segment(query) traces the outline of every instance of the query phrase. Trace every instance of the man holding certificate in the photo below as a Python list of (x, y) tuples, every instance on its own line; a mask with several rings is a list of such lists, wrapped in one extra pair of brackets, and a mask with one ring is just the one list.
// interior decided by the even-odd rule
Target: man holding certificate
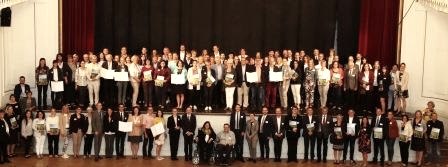
[(314, 160), (314, 148), (316, 141), (316, 134), (319, 127), (318, 126), (317, 119), (314, 115), (313, 117), (313, 109), (311, 108), (307, 108), (306, 113), (302, 120), (303, 120), (303, 129), (304, 145), (305, 149), (304, 158), (305, 161), (308, 161), (308, 156), (309, 150), (311, 153), (311, 160)]
[(297, 159), (297, 150), (298, 140), (300, 136), (301, 118), (299, 115), (299, 110), (297, 106), (293, 106), (292, 109), (292, 113), (285, 118), (285, 123), (287, 123), (287, 125), (285, 128), (286, 132), (286, 137), (288, 145), (288, 158), (287, 162), (298, 162)]
[(427, 130), (426, 132), (429, 137), (428, 141), (429, 145), (427, 159), (426, 157), (427, 163), (428, 164), (433, 163), (437, 163), (439, 162), (440, 154), (440, 149), (439, 145), (443, 142), (444, 132), (444, 126), (442, 121), (438, 120), (438, 115), (434, 111), (431, 115), (431, 119), (427, 124)]
[(346, 139), (344, 143), (343, 159), (343, 163), (346, 160), (349, 146), (350, 146), (350, 162), (351, 164), (355, 164), (354, 158), (355, 142), (357, 138), (360, 128), (360, 122), (358, 118), (356, 117), (355, 116), (355, 112), (353, 109), (349, 109), (348, 112), (348, 117), (345, 117), (343, 123), (344, 121), (344, 125), (343, 128), (345, 129), (346, 135)]
[(321, 111), (322, 113), (319, 119), (319, 126), (317, 134), (317, 162), (321, 162), (322, 159), (325, 164), (326, 160), (328, 147), (328, 140), (331, 133), (332, 125), (332, 117), (328, 115), (328, 108), (326, 107), (322, 107)]
[(382, 166), (384, 165), (384, 142), (387, 137), (388, 133), (388, 128), (387, 124), (388, 122), (385, 116), (383, 115), (382, 114), (382, 110), (379, 108), (376, 109), (376, 114), (375, 119), (371, 119), (375, 121), (372, 124), (373, 139), (374, 151), (373, 159), (371, 163), (376, 164), (378, 161), (378, 153), (380, 153), (381, 157), (380, 161)]
[(102, 80), (100, 80), (101, 84), (101, 89), (104, 89), (103, 94), (101, 94), (101, 95), (105, 96), (100, 98), (104, 101), (104, 105), (108, 107), (116, 107), (112, 105), (115, 103), (116, 96), (115, 92), (117, 87), (116, 86), (114, 79), (114, 73), (117, 68), (118, 70), (118, 63), (114, 61), (112, 61), (112, 54), (108, 54), (104, 56), (106, 60), (102, 65)]

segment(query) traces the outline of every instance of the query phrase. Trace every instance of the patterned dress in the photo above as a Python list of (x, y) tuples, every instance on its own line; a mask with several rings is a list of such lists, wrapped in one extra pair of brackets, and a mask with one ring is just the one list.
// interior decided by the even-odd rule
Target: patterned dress
[(316, 73), (317, 73), (315, 69), (309, 69), (308, 66), (305, 70), (305, 79), (304, 83), (306, 99), (306, 104), (307, 104), (311, 106), (314, 104), (314, 92), (316, 84)]
[(359, 133), (359, 137), (358, 141), (359, 147), (359, 152), (364, 153), (371, 153), (371, 147), (370, 132), (370, 128), (366, 127), (362, 127)]

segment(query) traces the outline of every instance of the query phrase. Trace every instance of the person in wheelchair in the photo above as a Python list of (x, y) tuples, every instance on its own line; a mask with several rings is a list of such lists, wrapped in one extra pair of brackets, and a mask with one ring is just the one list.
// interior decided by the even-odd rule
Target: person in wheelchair
[(235, 136), (234, 132), (230, 131), (230, 125), (226, 123), (225, 125), (224, 123), (224, 131), (220, 132), (217, 136), (217, 143), (216, 148), (218, 156), (217, 161), (218, 163), (225, 164), (229, 164), (230, 160), (230, 155), (232, 151), (233, 147), (235, 143)]
[(197, 143), (200, 160), (200, 162), (209, 162), (210, 157), (212, 154), (214, 146), (214, 140), (216, 140), (216, 135), (212, 127), (211, 126), (209, 121), (206, 121), (200, 129), (198, 130), (198, 134), (196, 140)]

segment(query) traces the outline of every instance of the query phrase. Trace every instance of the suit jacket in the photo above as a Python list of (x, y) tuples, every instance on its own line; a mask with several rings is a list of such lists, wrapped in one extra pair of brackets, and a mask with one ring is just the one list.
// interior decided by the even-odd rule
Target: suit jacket
[[(382, 128), (383, 137), (382, 138), (383, 140), (388, 138), (388, 123), (387, 119), (385, 115), (381, 115), (381, 117), (379, 121), (378, 125), (376, 125), (377, 120), (377, 116), (375, 115), (372, 119), (371, 128), (372, 126), (372, 132), (374, 132), (374, 129), (377, 128)], [(374, 135), (374, 133), (372, 133), (372, 138)]]
[[(300, 130), (303, 125), (302, 124), (302, 119), (300, 115), (295, 116), (295, 119), (292, 114), (290, 114), (285, 117), (285, 125), (286, 136), (287, 138), (291, 138), (300, 137)], [(293, 129), (295, 126), (297, 129), (296, 133), (295, 131), (294, 133)], [(295, 122), (295, 125), (292, 124)]]
[[(57, 70), (57, 74), (58, 78), (57, 82), (58, 81), (63, 81), (64, 80), (63, 76), (64, 77), (62, 69), (61, 70), (58, 66)], [(54, 78), (53, 79), (53, 75), (54, 73), (53, 68), (51, 68), (50, 70), (49, 68), (48, 76), (48, 80), (51, 81), (56, 81)]]
[[(15, 85), (14, 91), (14, 95), (17, 101), (18, 101), (20, 100), (20, 96), (22, 92), (22, 89), (20, 84), (16, 84), (18, 85)], [(25, 85), (25, 94), (27, 91), (31, 91), (30, 88), (31, 87), (27, 84), (23, 84)]]
[[(118, 63), (114, 61), (112, 61), (112, 66), (111, 70), (114, 70), (118, 69)], [(108, 62), (106, 61), (104, 61), (101, 66), (102, 68), (107, 69), (108, 69)]]
[[(259, 133), (265, 135), (263, 136), (272, 137), (274, 131), (273, 126), (273, 120), (271, 116), (267, 115), (264, 121), (265, 122), (261, 122), (263, 115), (260, 115), (258, 119), (259, 127)], [(261, 129), (261, 127), (263, 127), (262, 131), (260, 131)]]
[[(278, 124), (277, 119), (277, 118), (275, 115), (273, 118), (273, 125), (274, 125), (273, 127), (274, 135), (273, 137), (277, 139), (283, 139), (285, 136), (285, 127), (286, 127), (285, 123), (285, 119), (282, 115), (280, 118), (280, 124)], [(282, 134), (281, 137), (278, 137), (274, 134)]]
[(129, 113), (125, 111), (123, 111), (123, 119), (121, 116), (119, 111), (113, 113), (117, 116), (117, 119), (118, 121), (127, 122), (129, 117)]
[[(0, 143), (5, 144), (7, 144), (8, 143), (9, 135), (6, 130), (7, 123), (5, 122), (6, 120), (5, 121), (1, 120), (0, 121)], [(11, 129), (10, 130), (11, 132)]]
[[(427, 122), (427, 130), (426, 132), (428, 137), (429, 139), (429, 141), (434, 142), (443, 142), (444, 132), (444, 127), (443, 122), (438, 120), (434, 121), (431, 120)], [(434, 139), (430, 138), (429, 137), (431, 134), (431, 132), (433, 128), (437, 128), (441, 130), (440, 131), (439, 134), (438, 139)]]
[[(354, 135), (353, 133), (354, 137), (357, 137), (359, 133), (360, 129), (360, 121), (358, 117), (354, 116), (353, 121), (352, 119), (352, 124), (355, 124), (355, 133)], [(350, 122), (349, 121), (349, 117), (347, 116), (348, 117), (344, 117), (343, 122), (344, 126), (342, 127), (343, 131), (347, 132), (347, 128), (348, 130), (347, 126)]]
[(345, 70), (344, 79), (344, 84), (343, 84), (345, 89), (347, 90), (351, 90), (356, 91), (358, 90), (358, 79), (359, 73), (357, 69), (355, 68), (354, 67), (350, 76), (349, 71), (349, 69), (347, 69)]
[[(217, 73), (218, 68), (220, 68), (222, 73), (222, 78), (220, 79), (224, 79), (225, 77), (224, 72), (225, 74), (225, 69), (223, 64), (217, 65), (219, 64), (216, 64), (212, 65), (212, 67), (213, 71), (214, 69), (216, 76), (217, 74)], [(218, 77), (217, 75), (216, 78), (214, 79), (218, 80), (217, 76)]]
[(259, 125), (257, 121), (254, 121), (252, 126), (251, 124), (252, 124), (250, 120), (249, 119), (246, 123), (247, 125), (245, 131), (245, 133), (247, 140), (255, 141), (258, 140), (258, 133)]
[(188, 114), (184, 114), (182, 117), (182, 127), (183, 133), (185, 136), (187, 131), (188, 133), (188, 131), (194, 134), (196, 129), (197, 124), (196, 122), (196, 118), (194, 114), (191, 114), (190, 119), (189, 121), (187, 115)]
[(307, 127), (308, 124), (313, 124), (314, 126), (314, 128), (312, 128), (312, 135), (310, 137), (315, 137), (317, 133), (319, 126), (318, 128), (319, 124), (317, 118), (314, 116), (312, 116), (311, 123), (308, 117), (308, 115), (306, 115), (302, 117), (303, 132), (303, 136), (305, 137), (309, 137), (309, 135), (308, 136), (309, 129)]
[[(169, 128), (169, 133), (171, 134), (176, 132), (180, 132), (180, 128), (179, 130), (175, 129), (176, 125), (174, 119), (173, 115), (172, 117), (171, 115), (169, 118), (168, 116), (167, 125), (168, 130)], [(182, 120), (180, 115), (178, 115), (176, 119), (177, 119), (177, 125), (178, 127), (182, 127)]]
[[(368, 75), (370, 76), (368, 76), (369, 80), (368, 83), (365, 84), (368, 85), (370, 87), (369, 91), (372, 91), (373, 89), (374, 76), (374, 72), (370, 70)], [(365, 74), (364, 72), (360, 72), (358, 79), (358, 83), (359, 83), (361, 89), (365, 89), (362, 87), (361, 87), (365, 81), (363, 81), (364, 76), (365, 78)]]
[[(202, 74), (201, 75), (202, 79), (201, 80), (203, 86), (207, 86), (207, 81), (208, 73), (206, 67), (204, 66), (201, 71)], [(215, 81), (214, 83), (212, 84), (216, 84), (217, 80), (215, 71), (212, 67), (210, 71), (212, 77), (215, 79)]]
[[(239, 126), (238, 128), (239, 130), (244, 132), (246, 128), (246, 117), (245, 113), (240, 111), (240, 117), (238, 119), (239, 123), (238, 121)], [(231, 131), (235, 131), (236, 127), (235, 114), (237, 113), (234, 111), (232, 111), (230, 118), (230, 129)]]
[(80, 118), (78, 119), (76, 115), (77, 114), (72, 114), (70, 118), (69, 129), (69, 134), (76, 133), (77, 133), (80, 128), (84, 135), (87, 131), (88, 127), (88, 121), (87, 117), (83, 114), (80, 114)]
[(112, 112), (111, 119), (109, 122), (109, 117), (106, 113), (104, 116), (103, 121), (103, 131), (106, 132), (111, 132), (116, 133), (118, 130), (118, 120), (117, 116), (113, 113)]
[[(238, 64), (235, 69), (236, 75), (236, 83), (237, 87), (241, 87), (243, 82), (246, 82), (247, 81), (247, 77), (246, 74), (244, 74), (244, 79), (243, 76), (243, 71), (242, 71), (243, 69), (241, 64)], [(250, 69), (249, 65), (246, 64), (245, 66), (245, 70), (244, 73), (245, 73), (249, 70), (247, 69)]]
[(332, 122), (333, 122), (331, 115), (328, 115), (327, 113), (325, 122), (323, 122), (323, 115), (320, 115), (317, 120), (319, 129), (318, 127), (317, 137), (324, 138), (328, 138), (329, 136), (332, 132), (333, 126)]
[[(92, 132), (96, 132), (103, 133), (103, 122), (104, 116), (107, 114), (103, 111), (93, 111), (92, 116), (91, 124), (92, 128)], [(102, 114), (102, 116), (100, 116), (99, 112), (103, 113)]]

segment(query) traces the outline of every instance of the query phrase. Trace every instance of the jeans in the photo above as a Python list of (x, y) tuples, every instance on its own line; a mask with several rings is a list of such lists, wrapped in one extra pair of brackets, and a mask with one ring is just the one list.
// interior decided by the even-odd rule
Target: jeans
[(38, 91), (38, 109), (42, 109), (42, 105), (44, 107), (47, 107), (47, 95), (48, 85), (37, 85)]
[(439, 162), (440, 155), (440, 151), (439, 142), (431, 141), (429, 141), (428, 144), (429, 147), (428, 148), (427, 157), (428, 155), (427, 160), (428, 162), (437, 163)]
[(264, 90), (263, 86), (258, 85), (254, 85), (250, 87), (251, 97), (251, 102), (250, 102), (254, 109), (258, 111), (262, 109), (261, 108), (264, 104)]
[(212, 86), (209, 87), (205, 86), (203, 90), (204, 90), (204, 94), (205, 106), (212, 106), (213, 92), (214, 87)]
[(354, 160), (354, 156), (355, 146), (356, 137), (347, 137), (347, 139), (345, 139), (344, 146), (343, 156), (343, 160), (346, 160), (347, 155), (349, 147), (350, 145), (350, 160)]
[(128, 83), (127, 81), (119, 81), (117, 82), (118, 92), (118, 104), (125, 104), (126, 100), (126, 96)]
[(394, 139), (387, 139), (386, 142), (388, 154), (388, 160), (391, 161), (393, 160), (394, 150), (395, 139), (396, 141), (395, 137)]
[(406, 142), (401, 142), (400, 140), (399, 144), (400, 148), (400, 152), (401, 160), (402, 163), (407, 165), (408, 164), (409, 152), (410, 141)]
[[(397, 110), (396, 105), (392, 106), (392, 105), (396, 103), (395, 100), (395, 87), (394, 85), (390, 85), (389, 87), (388, 96), (388, 106), (387, 104), (388, 108), (386, 109), (391, 110)], [(393, 107), (395, 108), (392, 108)]]
[(148, 137), (144, 137), (143, 146), (143, 157), (151, 157), (152, 155), (153, 144), (154, 138), (151, 130), (149, 129), (145, 129), (147, 136)]
[(78, 96), (77, 101), (79, 105), (81, 105), (85, 106), (89, 103), (87, 103), (88, 91), (87, 86), (78, 86), (77, 88), (78, 94), (77, 92)]
[(153, 92), (154, 88), (154, 82), (150, 81), (145, 81), (147, 82), (143, 82), (143, 86), (144, 98), (145, 103), (147, 106), (152, 105)]
[(29, 155), (30, 154), (30, 150), (32, 143), (33, 136), (26, 136), (28, 137), (24, 137), (25, 147), (24, 146), (25, 155)]
[(167, 89), (168, 88), (164, 87), (155, 86), (155, 94), (158, 99), (158, 104), (162, 106), (166, 106), (166, 95)]

